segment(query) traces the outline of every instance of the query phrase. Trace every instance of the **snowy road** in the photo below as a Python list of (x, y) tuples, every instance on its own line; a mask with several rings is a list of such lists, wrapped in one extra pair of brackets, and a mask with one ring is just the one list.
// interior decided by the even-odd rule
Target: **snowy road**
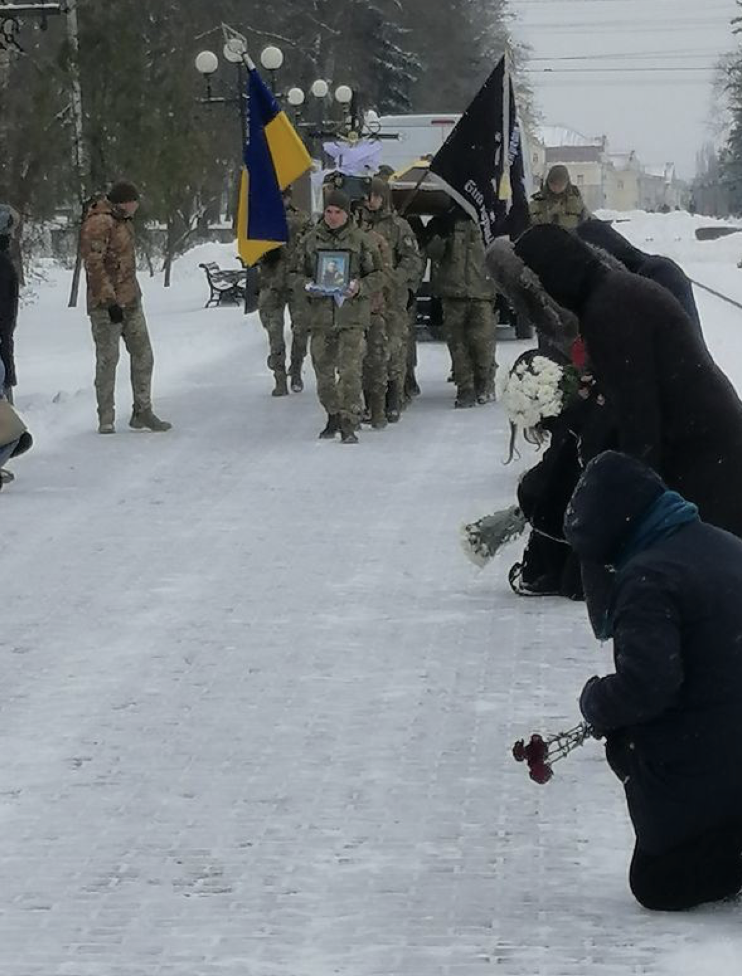
[[(499, 407), (453, 412), (444, 347), (422, 348), (421, 398), (396, 429), (364, 436), (358, 449), (315, 440), (322, 420), (312, 389), (283, 401), (270, 399), (262, 330), (233, 311), (197, 312), (201, 281), (184, 280), (171, 296), (154, 288), (148, 301), (158, 363), (156, 409), (177, 425), (171, 435), (132, 434), (126, 427), (126, 387), (121, 370), (119, 435), (102, 439), (93, 432), (92, 363), (84, 316), (60, 311), (63, 288), (44, 287), (20, 337), (21, 406), (38, 437), (37, 450), (15, 466), (19, 480), (0, 497), (5, 554), (0, 744), (0, 976), (600, 976), (733, 976), (742, 965), (739, 907), (727, 906), (678, 918), (645, 914), (630, 898), (625, 879), (631, 836), (619, 791), (595, 743), (568, 760), (547, 788), (533, 786), (508, 753), (515, 737), (574, 724), (582, 681), (609, 661), (589, 635), (583, 607), (550, 600), (518, 601), (507, 588), (504, 561), (481, 575), (462, 558), (456, 537), (460, 522), (510, 502), (518, 471), (503, 466), (506, 424)], [(702, 298), (712, 334), (742, 371), (742, 320)]]

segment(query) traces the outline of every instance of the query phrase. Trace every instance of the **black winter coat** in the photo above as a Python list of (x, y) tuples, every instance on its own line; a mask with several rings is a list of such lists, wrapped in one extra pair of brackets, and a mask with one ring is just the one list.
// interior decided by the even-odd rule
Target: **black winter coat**
[(698, 334), (702, 337), (702, 328), (691, 282), (677, 263), (667, 257), (648, 254), (634, 246), (608, 223), (600, 220), (592, 219), (582, 224), (574, 231), (581, 239), (602, 249), (610, 254), (623, 264), (627, 270), (653, 281), (669, 291), (677, 300), (697, 330)]
[[(623, 782), (640, 849), (650, 854), (662, 853), (742, 816), (742, 541), (698, 520), (634, 557), (614, 579), (612, 601), (615, 674), (589, 682), (580, 701), (585, 719), (607, 735), (607, 760)], [(603, 461), (621, 457), (608, 453), (588, 468), (575, 494), (565, 524), (566, 534), (577, 553), (600, 562), (608, 561), (663, 485), (653, 472), (630, 459), (630, 470), (618, 473), (614, 462), (607, 471)]]
[(16, 376), (14, 354), (14, 334), (17, 317), (19, 290), (19, 281), (17, 273), (6, 251), (0, 251), (0, 354), (5, 370), (5, 386), (16, 386)]
[(576, 314), (594, 373), (616, 420), (619, 450), (645, 461), (661, 474), (669, 486), (700, 507), (702, 519), (742, 537), (742, 404), (728, 379), (715, 363), (699, 334), (676, 300), (660, 286), (632, 273), (607, 269), (588, 246), (561, 228), (546, 226), (531, 229), (519, 239), (515, 249), (555, 301)]

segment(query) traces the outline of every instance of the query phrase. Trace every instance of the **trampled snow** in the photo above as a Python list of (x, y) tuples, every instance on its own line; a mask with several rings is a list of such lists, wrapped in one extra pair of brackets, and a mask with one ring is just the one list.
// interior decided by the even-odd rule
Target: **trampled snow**
[[(514, 597), (505, 580), (517, 546), (482, 573), (462, 558), (459, 524), (512, 503), (518, 473), (537, 459), (528, 449), (521, 463), (505, 467), (507, 424), (499, 406), (454, 412), (444, 345), (421, 346), (421, 396), (397, 427), (363, 437), (355, 449), (316, 441), (323, 420), (310, 380), (303, 395), (273, 401), (261, 324), (235, 309), (203, 310), (208, 290), (197, 263), (214, 259), (231, 267), (231, 249), (211, 245), (179, 261), (172, 290), (143, 279), (156, 356), (155, 408), (176, 427), (167, 435), (133, 434), (127, 428), (129, 396), (125, 366), (120, 367), (118, 434), (105, 438), (95, 434), (92, 344), (84, 311), (66, 309), (68, 274), (49, 267), (36, 302), (24, 308), (18, 332), (19, 405), (37, 438), (34, 451), (14, 465), (18, 480), (0, 493), (5, 560), (0, 705), (0, 976), (474, 976), (490, 972), (513, 976), (737, 976), (742, 966), (742, 916), (736, 903), (674, 916), (648, 914), (633, 902), (625, 882), (632, 838), (620, 789), (595, 742), (566, 759), (547, 788), (534, 785), (509, 754), (514, 740), (535, 731), (557, 731), (578, 721), (577, 697), (586, 677), (610, 668), (610, 650), (591, 639), (583, 605)], [(734, 295), (741, 279), (742, 235), (707, 245), (693, 239), (698, 217), (633, 215), (623, 228), (636, 243), (692, 265), (695, 278)], [(742, 389), (742, 312), (703, 292), (698, 295), (705, 328), (718, 359)], [(524, 345), (503, 342), (500, 361), (510, 363)]]

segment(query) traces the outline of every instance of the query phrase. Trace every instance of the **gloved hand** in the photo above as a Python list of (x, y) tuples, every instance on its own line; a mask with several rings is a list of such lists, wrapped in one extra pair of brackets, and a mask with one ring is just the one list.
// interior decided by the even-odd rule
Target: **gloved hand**
[(121, 324), (124, 320), (124, 312), (121, 306), (116, 303), (109, 305), (108, 310), (110, 321), (114, 324)]
[(587, 682), (584, 687), (580, 696), (579, 705), (581, 713), (586, 722), (592, 727), (596, 738), (601, 737), (603, 733), (596, 727), (592, 719), (589, 706), (589, 701), (593, 690), (596, 685), (601, 679), (596, 676), (592, 676)]

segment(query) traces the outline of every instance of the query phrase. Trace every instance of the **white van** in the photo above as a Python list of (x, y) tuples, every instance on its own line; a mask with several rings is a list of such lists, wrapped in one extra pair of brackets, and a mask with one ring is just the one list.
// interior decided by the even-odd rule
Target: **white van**
[(379, 134), (386, 136), (398, 136), (398, 138), (383, 138), (382, 143), (381, 163), (391, 166), (396, 171), (403, 169), (422, 157), (435, 154), (441, 147), (460, 118), (460, 114), (450, 113), (440, 113), (433, 115), (398, 115), (380, 116), (379, 121), (380, 128)]

